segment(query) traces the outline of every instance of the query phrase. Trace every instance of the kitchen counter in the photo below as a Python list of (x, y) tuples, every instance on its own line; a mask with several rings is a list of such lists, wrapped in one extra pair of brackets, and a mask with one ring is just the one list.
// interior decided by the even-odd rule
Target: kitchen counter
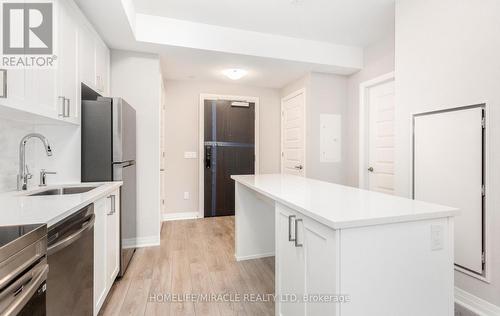
[(271, 174), (263, 175), (236, 175), (230, 177), (235, 181), (254, 190), (267, 197), (277, 201), (302, 213), (334, 229), (374, 225), (444, 217), (458, 214), (457, 208), (423, 202), (355, 188), (292, 175)]
[[(63, 185), (50, 185), (46, 187), (25, 191), (18, 191), (8, 192), (0, 194), (0, 203), (1, 207), (0, 216), (0, 226), (13, 225), (22, 225), (40, 223), (46, 223), (49, 227), (77, 211), (83, 207), (104, 197), (118, 188), (123, 184), (120, 180), (116, 182), (82, 183)], [(83, 186), (98, 186), (98, 187), (85, 193), (61, 195), (28, 196), (26, 195), (49, 189), (54, 189), (64, 187), (81, 187)]]
[[(353, 316), (419, 315), (452, 316), (454, 312), (454, 218), (459, 212), (456, 208), (417, 201), (291, 175), (271, 174), (259, 175), (231, 176), (235, 181), (235, 256), (238, 261), (275, 256), (276, 315), (320, 315)], [(286, 300), (294, 294), (298, 301)]]

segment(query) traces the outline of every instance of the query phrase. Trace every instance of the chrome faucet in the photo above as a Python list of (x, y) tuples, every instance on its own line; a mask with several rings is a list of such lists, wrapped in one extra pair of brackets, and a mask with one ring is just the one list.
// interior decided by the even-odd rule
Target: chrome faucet
[(29, 170), (26, 164), (25, 149), (27, 141), (31, 138), (38, 138), (44, 145), (47, 156), (52, 156), (52, 150), (48, 141), (44, 136), (38, 133), (30, 133), (22, 138), (20, 143), (19, 152), (19, 172), (17, 180), (17, 190), (19, 191), (23, 190), (27, 190), (28, 180), (32, 178), (32, 174), (30, 174)]

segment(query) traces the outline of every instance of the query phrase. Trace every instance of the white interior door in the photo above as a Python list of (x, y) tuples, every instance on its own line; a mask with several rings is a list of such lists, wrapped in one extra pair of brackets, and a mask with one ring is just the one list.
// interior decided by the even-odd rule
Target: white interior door
[(368, 165), (368, 189), (371, 190), (390, 194), (394, 194), (394, 117), (395, 113), (394, 90), (394, 80), (371, 87), (368, 91), (368, 111), (369, 115), (368, 122), (369, 126)]
[(482, 124), (483, 108), (478, 107), (466, 109), (416, 116), (414, 122), (414, 195), (415, 199), (457, 207), (461, 210), (461, 214), (455, 217), (455, 264), (480, 274), (483, 272), (482, 254), (483, 250), (483, 213), (482, 209), (483, 197), (482, 191), (483, 177), (483, 129)]
[(303, 176), (305, 176), (305, 139), (304, 135), (305, 123), (305, 91), (301, 91), (283, 99), (282, 104), (282, 154), (281, 165), (282, 173)]

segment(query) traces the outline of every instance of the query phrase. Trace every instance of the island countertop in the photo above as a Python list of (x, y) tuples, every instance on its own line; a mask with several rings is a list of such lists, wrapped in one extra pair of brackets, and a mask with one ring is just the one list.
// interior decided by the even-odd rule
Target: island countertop
[(356, 227), (448, 217), (457, 215), (459, 212), (457, 208), (424, 202), (356, 188), (321, 181), (292, 175), (274, 174), (264, 174), (262, 175), (236, 175), (230, 176), (233, 180), (267, 197), (293, 209), (321, 223), (334, 229), (342, 229)]
[[(8, 192), (0, 194), (0, 226), (36, 224), (45, 224), (49, 227), (53, 225), (82, 208), (104, 197), (120, 187), (124, 183), (120, 181), (115, 182), (83, 183), (79, 183), (64, 185), (52, 185), (27, 191), (18, 191)], [(91, 187), (96, 186), (96, 188), (84, 193), (63, 195), (27, 196), (29, 194), (35, 193), (44, 190), (63, 187)]]

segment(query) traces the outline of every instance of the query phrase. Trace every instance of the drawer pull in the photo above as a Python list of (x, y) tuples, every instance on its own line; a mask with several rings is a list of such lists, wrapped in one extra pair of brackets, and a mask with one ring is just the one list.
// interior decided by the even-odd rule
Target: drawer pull
[(299, 245), (298, 238), (298, 222), (303, 222), (303, 220), (301, 219), (296, 219), (295, 222), (295, 247), (303, 247), (303, 243), (300, 243)]
[(292, 232), (291, 234), (292, 226), (292, 219), (297, 217), (294, 215), (290, 215), (289, 217), (288, 215), (289, 231), (289, 241), (296, 241), (296, 235), (295, 238), (292, 238)]

